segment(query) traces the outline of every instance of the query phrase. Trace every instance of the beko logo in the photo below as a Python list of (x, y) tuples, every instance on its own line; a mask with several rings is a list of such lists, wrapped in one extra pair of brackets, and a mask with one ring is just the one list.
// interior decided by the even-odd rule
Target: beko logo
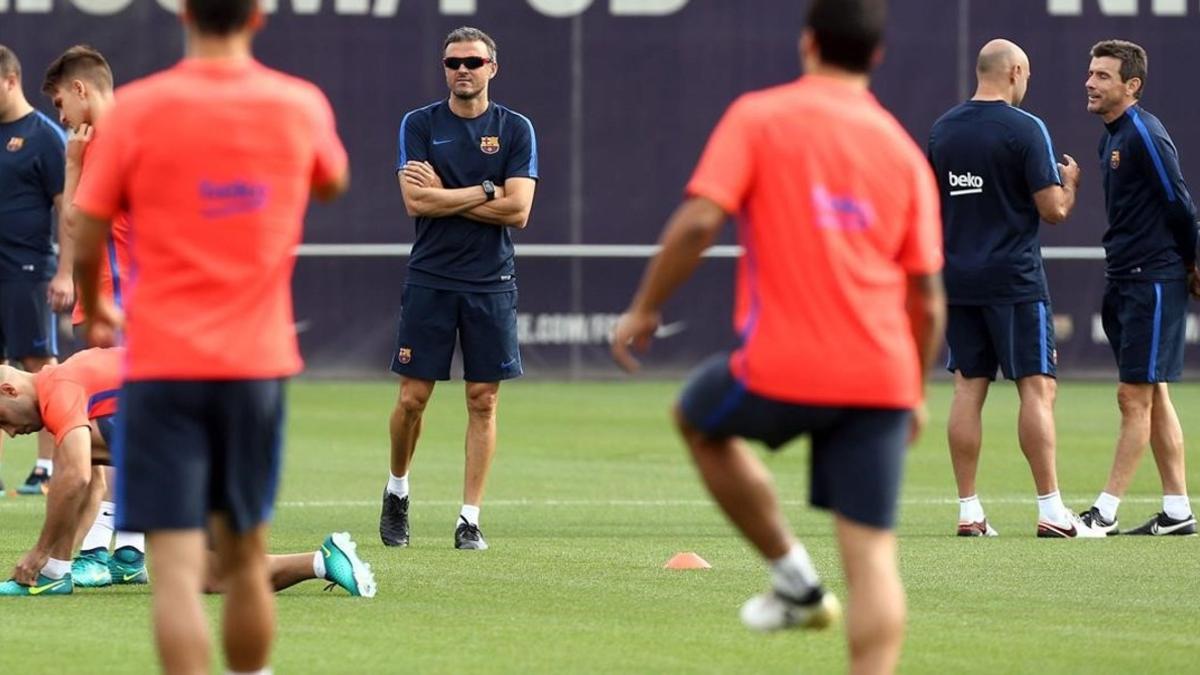
[(984, 179), (969, 172), (962, 174), (957, 174), (948, 171), (949, 185), (952, 189), (949, 193), (950, 197), (971, 194), (978, 194), (983, 192), (984, 183)]
[[(578, 16), (596, 4), (606, 4), (610, 14), (617, 16), (664, 16), (677, 13), (688, 4), (689, 0), (593, 0), (523, 0), (533, 9), (546, 16), (561, 18)], [(285, 11), (297, 15), (333, 14), (351, 16), (392, 17), (397, 14), (401, 0), (260, 0), (261, 8), (269, 14)], [(59, 4), (65, 2), (81, 12), (91, 15), (115, 15), (128, 9), (135, 3), (149, 0), (58, 0)], [(20, 14), (45, 14), (53, 11), (55, 0), (0, 0), (0, 13), (13, 12)], [(440, 13), (449, 16), (471, 16), (476, 14), (478, 0), (437, 0)], [(178, 14), (181, 0), (154, 0), (162, 9)], [(411, 3), (430, 2), (434, 0), (407, 0)]]
[(1085, 5), (1096, 5), (1104, 16), (1138, 16), (1147, 5), (1150, 15), (1164, 17), (1184, 17), (1188, 15), (1189, 0), (1047, 0), (1047, 11), (1052, 16), (1082, 16)]

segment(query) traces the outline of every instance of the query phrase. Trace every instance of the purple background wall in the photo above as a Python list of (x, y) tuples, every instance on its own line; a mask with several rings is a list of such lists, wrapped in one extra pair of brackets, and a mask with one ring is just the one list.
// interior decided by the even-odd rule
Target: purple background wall
[[(307, 248), (296, 270), (297, 322), (311, 373), (382, 373), (388, 361), (405, 260), (397, 247), (413, 239), (394, 178), (396, 130), (403, 112), (444, 96), (439, 47), (445, 32), (463, 23), (483, 27), (499, 41), (501, 73), (493, 85), (493, 98), (532, 117), (538, 132), (542, 178), (530, 226), (517, 234), (524, 355), (531, 375), (611, 374), (603, 338), (636, 283), (646, 259), (633, 254), (602, 257), (597, 245), (651, 245), (674, 205), (710, 129), (727, 104), (742, 91), (788, 80), (798, 75), (795, 41), (806, 3), (781, 0), (399, 0), (280, 0), (256, 46), (261, 61), (317, 82), (330, 95), (352, 160), (353, 190), (341, 203), (311, 209), (305, 241), (318, 244), (357, 244), (354, 250)], [(1095, 152), (1102, 125), (1085, 111), (1083, 86), (1090, 44), (1107, 37), (1129, 38), (1146, 46), (1152, 59), (1144, 104), (1164, 121), (1178, 145), (1191, 186), (1200, 183), (1200, 118), (1194, 83), (1200, 3), (1192, 0), (908, 0), (893, 2), (887, 61), (875, 78), (874, 91), (919, 141), (937, 116), (973, 90), (973, 56), (983, 42), (998, 35), (1015, 40), (1030, 53), (1034, 77), (1025, 108), (1045, 118), (1059, 151), (1074, 155), (1085, 169), (1079, 209), (1067, 224), (1044, 230), (1048, 269), (1060, 332), (1060, 365), (1065, 374), (1111, 369), (1111, 355), (1092, 327), (1103, 284), (1102, 263), (1093, 258), (1105, 225)], [(16, 50), (25, 65), (27, 94), (44, 110), (49, 105), (37, 92), (43, 67), (67, 45), (86, 41), (107, 53), (121, 83), (171, 64), (182, 52), (182, 35), (174, 15), (154, 0), (0, 0), (0, 41)], [(674, 334), (658, 343), (650, 365), (676, 371), (734, 342), (728, 319), (733, 264), (728, 257), (710, 260), (666, 312)], [(528, 249), (528, 245), (580, 245), (572, 249)], [(1188, 339), (1198, 338), (1192, 320)]]

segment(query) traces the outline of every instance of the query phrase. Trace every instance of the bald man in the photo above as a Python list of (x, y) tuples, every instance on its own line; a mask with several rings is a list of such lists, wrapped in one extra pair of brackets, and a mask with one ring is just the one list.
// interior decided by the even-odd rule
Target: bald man
[(1028, 88), (1031, 67), (1024, 51), (1008, 40), (992, 40), (981, 49), (977, 64), (978, 87), (973, 98), (951, 109), (936, 122), (929, 137), (928, 154), (938, 179), (943, 213), (946, 266), (944, 276), (948, 299), (947, 343), (951, 354), (947, 366), (956, 379), (948, 426), (948, 438), (960, 502), (958, 536), (997, 536), (997, 531), (988, 521), (976, 491), (976, 476), (982, 441), (981, 414), (989, 386), (998, 371), (1016, 384), (1020, 399), (1018, 440), (1032, 471), (1038, 501), (1037, 537), (1103, 537), (1065, 507), (1058, 490), (1055, 462), (1056, 443), (1053, 411), (1056, 389), (1056, 350), (1051, 308), (1039, 243), (1040, 220), (1056, 225), (1067, 218), (1074, 207), (1080, 169), (1069, 155), (1058, 162), (1047, 129), (1039, 118), (1019, 108)]

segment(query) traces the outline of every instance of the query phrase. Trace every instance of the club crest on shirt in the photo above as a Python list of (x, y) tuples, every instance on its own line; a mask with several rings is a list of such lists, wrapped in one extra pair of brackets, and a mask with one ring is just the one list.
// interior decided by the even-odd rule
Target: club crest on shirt
[(412, 358), (412, 350), (408, 347), (400, 347), (397, 354), (397, 359), (400, 364), (407, 364), (411, 362)]
[(1120, 162), (1121, 158), (1119, 150), (1113, 150), (1110, 156), (1110, 167), (1114, 170), (1118, 169)]
[(481, 136), (480, 148), (483, 153), (491, 155), (500, 151), (500, 138), (497, 136)]
[(7, 152), (17, 152), (24, 146), (24, 140), (22, 137), (14, 136), (9, 139), (6, 145)]

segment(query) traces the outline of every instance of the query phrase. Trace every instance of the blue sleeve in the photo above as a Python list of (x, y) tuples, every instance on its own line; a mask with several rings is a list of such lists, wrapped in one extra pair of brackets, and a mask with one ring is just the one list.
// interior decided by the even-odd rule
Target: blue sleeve
[(409, 161), (428, 161), (430, 140), (429, 133), (429, 114), (424, 110), (414, 110), (405, 115), (401, 123), (398, 136), (398, 158), (396, 168), (397, 172)]
[(1147, 125), (1140, 115), (1131, 116), (1145, 147), (1145, 160), (1149, 165), (1144, 168), (1152, 172), (1159, 187), (1158, 193), (1165, 202), (1168, 224), (1179, 244), (1181, 255), (1190, 268), (1195, 260), (1197, 240), (1196, 208), (1182, 176), (1177, 149), (1169, 136), (1160, 124)]
[(63, 193), (65, 178), (65, 135), (57, 125), (47, 120), (48, 127), (45, 134), (39, 139), (38, 158), (39, 173), (43, 191), (49, 201)]
[(1062, 185), (1062, 181), (1058, 168), (1058, 164), (1052, 142), (1046, 126), (1038, 117), (1027, 114), (1035, 124), (1026, 125), (1023, 142), (1025, 152), (1024, 163), (1024, 170), (1027, 186), (1031, 195), (1051, 185)]
[(530, 120), (522, 115), (513, 112), (514, 117), (512, 128), (511, 145), (504, 171), (504, 178), (519, 177), (525, 177), (535, 179), (539, 179), (536, 133)]

